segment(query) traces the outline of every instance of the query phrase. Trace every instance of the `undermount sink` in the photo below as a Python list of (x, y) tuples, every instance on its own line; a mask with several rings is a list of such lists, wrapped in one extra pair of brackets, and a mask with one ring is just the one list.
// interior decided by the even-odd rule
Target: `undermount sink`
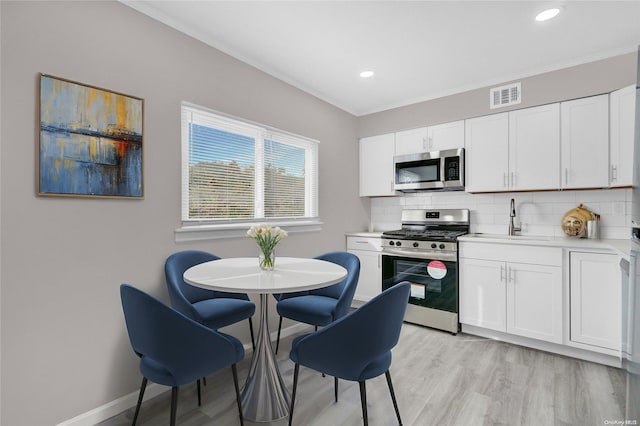
[(519, 240), (548, 241), (553, 238), (550, 236), (524, 235), (517, 235), (509, 236), (511, 235), (491, 234), (476, 233), (467, 235), (474, 238), (487, 239), (494, 239)]

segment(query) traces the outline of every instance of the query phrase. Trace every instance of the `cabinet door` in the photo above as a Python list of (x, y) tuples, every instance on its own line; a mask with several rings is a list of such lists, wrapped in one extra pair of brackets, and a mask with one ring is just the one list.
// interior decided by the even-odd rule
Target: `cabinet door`
[(381, 293), (382, 285), (380, 259), (380, 253), (375, 251), (349, 250), (349, 252), (354, 254), (360, 259), (360, 272), (359, 279), (354, 298), (359, 301), (368, 301), (377, 295)]
[(506, 287), (507, 301), (507, 332), (513, 334), (556, 343), (563, 344), (562, 326), (563, 322), (562, 307), (562, 274), (561, 267), (511, 263), (507, 265), (507, 283)]
[(509, 129), (508, 113), (501, 113), (465, 120), (466, 177), (466, 192), (487, 192), (507, 190), (508, 159)]
[(455, 149), (464, 147), (465, 127), (464, 120), (457, 121), (427, 127), (427, 135), (428, 151), (437, 151), (449, 149)]
[(568, 189), (577, 188), (596, 188), (607, 187), (609, 183), (609, 130), (608, 95), (601, 95), (561, 103), (561, 144), (562, 148), (561, 163), (561, 172), (562, 188)]
[(505, 276), (506, 268), (504, 262), (472, 259), (460, 259), (459, 276), (460, 285), (459, 314), (461, 323), (499, 331), (506, 332)]
[(614, 254), (570, 252), (570, 322), (570, 340), (576, 342), (597, 346), (614, 350), (620, 350), (621, 334), (621, 275), (619, 265), (619, 257)]
[(414, 129), (398, 132), (395, 135), (395, 155), (403, 155), (430, 151), (427, 139), (427, 127)]
[(632, 85), (614, 92), (610, 93), (610, 186), (615, 187), (632, 185), (632, 176), (634, 137), (636, 94), (636, 87)]
[(516, 190), (559, 189), (560, 143), (560, 114), (559, 103), (546, 105), (509, 112), (509, 189)]
[(359, 147), (360, 181), (360, 196), (381, 196), (396, 195), (393, 186), (393, 158), (395, 151), (395, 146), (394, 134), (386, 134), (361, 139)]

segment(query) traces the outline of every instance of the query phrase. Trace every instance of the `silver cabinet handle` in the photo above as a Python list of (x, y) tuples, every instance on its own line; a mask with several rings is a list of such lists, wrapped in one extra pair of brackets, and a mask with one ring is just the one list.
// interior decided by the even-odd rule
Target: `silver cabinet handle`
[(503, 175), (503, 187), (505, 187), (505, 189), (508, 185), (507, 176), (507, 172), (504, 172)]
[(505, 280), (504, 273), (504, 267), (505, 269), (504, 265), (501, 265), (500, 268), (500, 282), (504, 281)]
[(616, 165), (612, 165), (612, 181), (617, 181), (617, 167)]
[(511, 282), (515, 282), (515, 269), (511, 267), (509, 267), (508, 274), (508, 281)]
[(568, 185), (568, 168), (565, 168), (565, 185)]
[(515, 187), (515, 172), (511, 172), (511, 186), (512, 188)]

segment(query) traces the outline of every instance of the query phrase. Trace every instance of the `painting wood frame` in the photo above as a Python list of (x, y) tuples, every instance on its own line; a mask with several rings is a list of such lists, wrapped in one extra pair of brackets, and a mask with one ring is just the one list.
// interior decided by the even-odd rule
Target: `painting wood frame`
[(37, 152), (37, 193), (42, 196), (98, 197), (143, 199), (143, 99), (104, 89), (40, 73), (40, 87), (39, 132)]

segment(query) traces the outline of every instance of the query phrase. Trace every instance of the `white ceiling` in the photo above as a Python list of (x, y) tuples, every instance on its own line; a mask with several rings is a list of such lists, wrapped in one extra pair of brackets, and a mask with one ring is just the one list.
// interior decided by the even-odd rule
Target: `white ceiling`
[[(373, 1), (165, 1), (121, 1), (148, 15), (357, 116), (490, 85), (495, 85), (535, 74), (634, 51), (640, 43), (640, 1)], [(553, 20), (541, 23), (534, 21), (535, 14), (551, 5), (563, 6), (561, 14)], [(358, 74), (364, 69), (376, 71), (374, 77), (362, 80)]]

